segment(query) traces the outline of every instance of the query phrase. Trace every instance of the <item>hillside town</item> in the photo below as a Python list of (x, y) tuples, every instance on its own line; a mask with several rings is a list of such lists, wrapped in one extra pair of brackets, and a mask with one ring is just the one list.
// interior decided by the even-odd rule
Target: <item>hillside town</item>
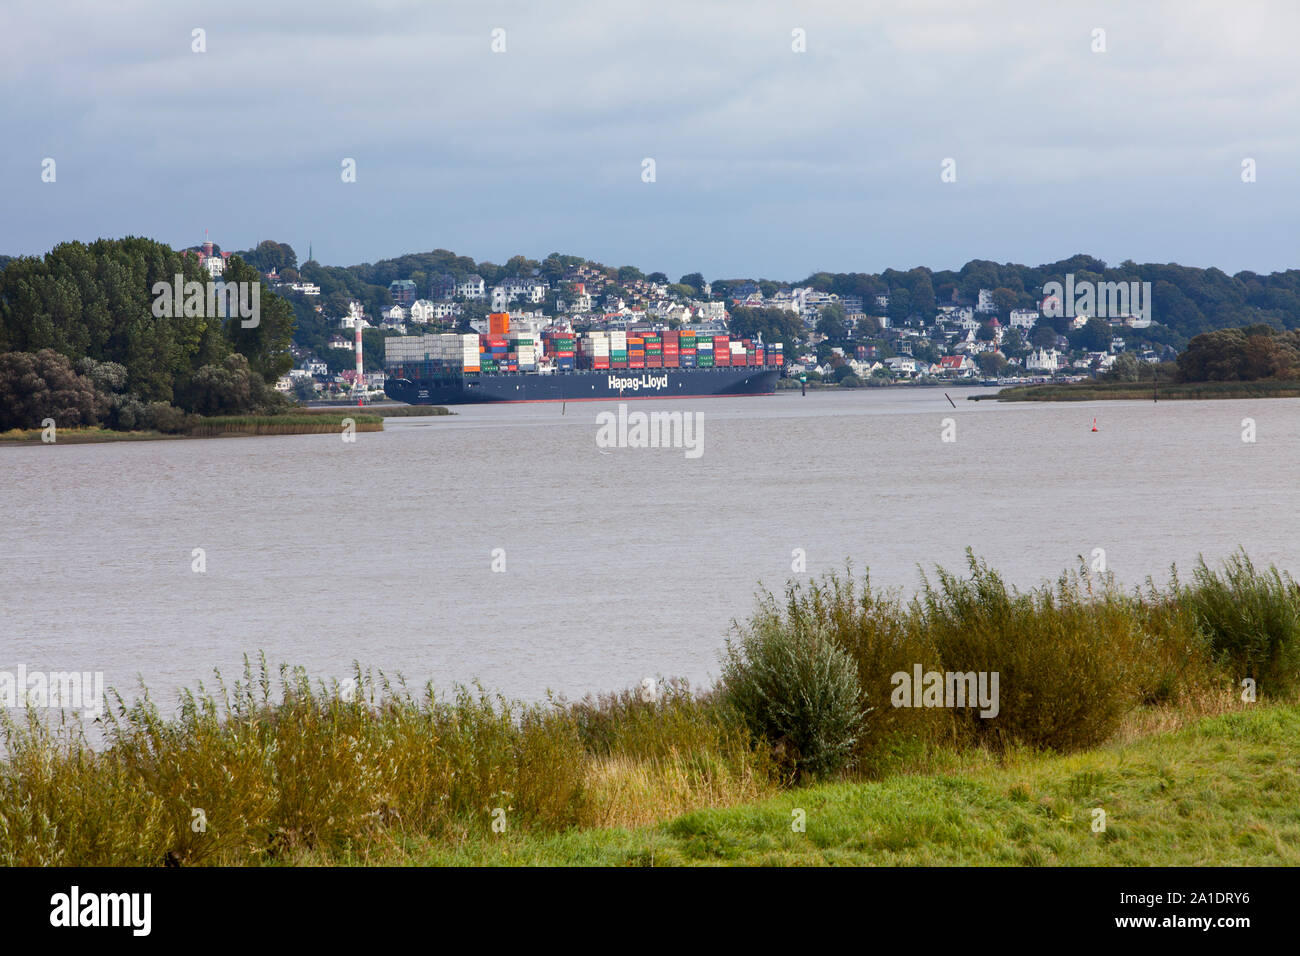
[[(784, 315), (785, 377), (847, 386), (952, 382), (1077, 380), (1110, 370), (1121, 354), (1150, 365), (1174, 358), (1174, 349), (1143, 344), (1130, 348), (1128, 336), (1151, 325), (1151, 318), (1131, 312), (1106, 317), (1075, 314), (1066, 323), (1050, 318), (1061, 314), (1060, 297), (1044, 295), (1034, 307), (1006, 307), (985, 287), (964, 301), (954, 289), (946, 302), (936, 303), (932, 317), (899, 314), (888, 293), (868, 297), (841, 295), (812, 287), (743, 281), (716, 285), (705, 281), (671, 283), (664, 274), (626, 275), (595, 263), (579, 262), (568, 267), (556, 283), (539, 274), (506, 277), (492, 284), (474, 272), (391, 280), (383, 306), (370, 315), (355, 298), (330, 316), (320, 284), (270, 270), (265, 277), (278, 294), (307, 304), (332, 330), (323, 348), (294, 347), (295, 367), (276, 387), (303, 397), (351, 394), (358, 379), (352, 361), (358, 330), (389, 336), (454, 331), (488, 333), (488, 314), (508, 312), (513, 322), (545, 335), (559, 332), (624, 331), (630, 334), (687, 328), (707, 336), (734, 333), (737, 316)], [(383, 390), (382, 354), (366, 356), (365, 390)], [(208, 244), (196, 253), (214, 277), (220, 277), (225, 257)]]

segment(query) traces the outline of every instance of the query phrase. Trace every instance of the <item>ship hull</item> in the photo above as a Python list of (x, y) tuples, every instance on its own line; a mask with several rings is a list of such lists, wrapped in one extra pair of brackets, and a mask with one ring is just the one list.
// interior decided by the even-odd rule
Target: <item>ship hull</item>
[(385, 384), (385, 394), (395, 401), (417, 405), (443, 405), (521, 402), (648, 399), (762, 395), (773, 393), (781, 369), (747, 366), (704, 369), (660, 368), (648, 369), (583, 370), (546, 374), (524, 373), (450, 373), (415, 379), (389, 378)]

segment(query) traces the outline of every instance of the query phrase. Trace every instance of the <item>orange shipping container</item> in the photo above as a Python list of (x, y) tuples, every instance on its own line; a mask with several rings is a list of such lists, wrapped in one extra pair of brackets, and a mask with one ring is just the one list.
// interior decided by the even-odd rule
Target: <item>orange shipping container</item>
[(509, 331), (509, 313), (491, 313), (489, 316), (489, 335), (506, 335)]

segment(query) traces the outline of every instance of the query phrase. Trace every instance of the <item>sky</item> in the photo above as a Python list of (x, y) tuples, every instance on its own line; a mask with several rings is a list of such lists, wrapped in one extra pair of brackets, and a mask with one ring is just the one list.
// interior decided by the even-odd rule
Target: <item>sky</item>
[[(1124, 2), (937, 0), (778, 3), (750, 0), (622, 2), (258, 2), (6, 0), (0, 7), (0, 255), (39, 254), (66, 240), (143, 234), (180, 248), (210, 238), (232, 251), (274, 238), (328, 265), (349, 265), (444, 247), (483, 262), (559, 252), (650, 271), (796, 280), (815, 272), (957, 267), (974, 258), (1037, 264), (1085, 252), (1115, 264), (1127, 259), (1266, 272), (1300, 266), (1297, 239), (1300, 216), (1300, 71), (1294, 50), (1300, 4), (1185, 0)], [(355, 161), (355, 182), (343, 181), (346, 160)], [(1242, 181), (1245, 161), (1253, 160), (1254, 182)]]

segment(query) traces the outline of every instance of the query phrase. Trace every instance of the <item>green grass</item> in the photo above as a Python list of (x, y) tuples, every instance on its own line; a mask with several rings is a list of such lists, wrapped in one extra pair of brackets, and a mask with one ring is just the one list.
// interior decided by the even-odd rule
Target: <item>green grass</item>
[[(367, 405), (363, 406), (365, 414), (386, 418), (425, 417), (449, 416), (455, 414), (445, 407), (428, 405), (411, 405), (377, 406)], [(354, 403), (350, 406), (346, 403), (333, 403), (329, 405), (302, 407), (294, 413), (317, 414), (337, 414), (349, 407), (358, 408)]]
[[(825, 784), (786, 792), (761, 802), (731, 808), (699, 810), (651, 827), (568, 832), (549, 836), (506, 834), (451, 849), (414, 841), (393, 848), (382, 860), (427, 865), (587, 865), (598, 866), (697, 865), (1038, 866), (1231, 866), (1300, 865), (1300, 706), (1256, 706), (1208, 719), (1179, 732), (1065, 756), (1016, 753), (995, 766), (975, 767), (961, 774), (905, 775), (877, 782)], [(1092, 832), (1095, 808), (1106, 811), (1105, 832)], [(804, 812), (805, 833), (791, 830), (797, 809)]]
[[(119, 431), (93, 427), (56, 429), (56, 444), (96, 443), (233, 436), (337, 433), (341, 431), (343, 420), (349, 418), (353, 420), (357, 432), (383, 431), (383, 417), (379, 414), (331, 409), (321, 413), (294, 413), (274, 415), (222, 416), (199, 417), (182, 432), (172, 434), (155, 431)], [(0, 444), (41, 444), (43, 431), (38, 429), (0, 431)]]

